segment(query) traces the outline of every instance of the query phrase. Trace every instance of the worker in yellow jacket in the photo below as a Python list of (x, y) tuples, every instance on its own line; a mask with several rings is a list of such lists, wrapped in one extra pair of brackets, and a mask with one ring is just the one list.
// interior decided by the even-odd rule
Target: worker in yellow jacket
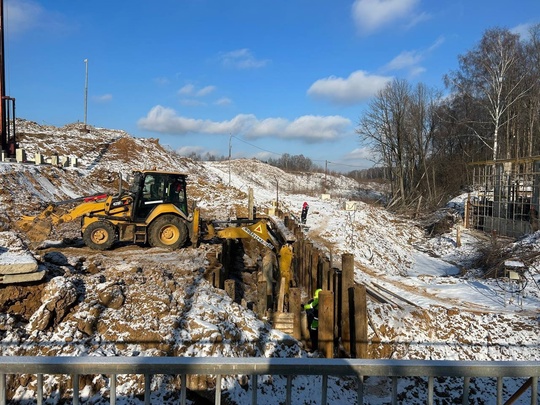
[(323, 289), (317, 289), (314, 294), (313, 298), (309, 300), (309, 302), (302, 307), (306, 311), (309, 329), (311, 344), (312, 342), (312, 350), (317, 350), (318, 346), (318, 329), (319, 325), (318, 314), (319, 294)]

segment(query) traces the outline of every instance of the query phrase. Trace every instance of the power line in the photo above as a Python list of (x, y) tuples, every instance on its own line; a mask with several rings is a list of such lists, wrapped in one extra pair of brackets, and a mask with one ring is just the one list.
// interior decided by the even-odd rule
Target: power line
[(264, 149), (250, 143), (244, 140), (233, 135), (232, 136), (232, 137), (242, 142), (255, 148), (263, 151), (281, 156), (284, 154), (280, 153), (279, 153)]
[(364, 166), (353, 165), (341, 163), (339, 163), (328, 161), (329, 164), (340, 165), (338, 166), (354, 167), (361, 168)]
[[(274, 154), (279, 156), (283, 156), (284, 154), (285, 153), (280, 153), (268, 150), (255, 145), (244, 140), (236, 136), (232, 135), (230, 136), (246, 144), (262, 151)], [(314, 159), (308, 158), (313, 162), (323, 162), (336, 165), (349, 167), (356, 168), (364, 168), (364, 166), (346, 164), (333, 162), (325, 160), (319, 159)]]

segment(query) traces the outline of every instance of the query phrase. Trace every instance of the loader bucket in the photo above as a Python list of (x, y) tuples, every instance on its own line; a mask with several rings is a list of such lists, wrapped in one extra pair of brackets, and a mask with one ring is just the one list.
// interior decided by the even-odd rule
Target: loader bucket
[(23, 216), (21, 220), (17, 221), (16, 226), (27, 235), (28, 239), (33, 242), (41, 242), (45, 240), (50, 234), (52, 229), (52, 224), (47, 220), (39, 219), (35, 217)]

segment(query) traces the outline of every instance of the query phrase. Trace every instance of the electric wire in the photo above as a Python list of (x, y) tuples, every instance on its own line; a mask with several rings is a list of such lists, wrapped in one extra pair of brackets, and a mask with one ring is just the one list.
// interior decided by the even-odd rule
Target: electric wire
[[(285, 155), (283, 154), (285, 153), (280, 153), (265, 149), (255, 145), (240, 138), (234, 135), (231, 135), (232, 138), (239, 140), (239, 141), (259, 150), (276, 155), (281, 156)], [(365, 168), (364, 166), (354, 165), (347, 164), (334, 162), (326, 160), (318, 159), (309, 159), (313, 162), (318, 162), (340, 166), (342, 166), (354, 168)]]

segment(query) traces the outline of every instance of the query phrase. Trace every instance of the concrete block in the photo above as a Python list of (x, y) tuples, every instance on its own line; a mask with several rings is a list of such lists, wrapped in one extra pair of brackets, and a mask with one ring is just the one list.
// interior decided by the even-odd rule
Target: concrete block
[(330, 200), (331, 199), (331, 195), (329, 194), (321, 194), (321, 200), (326, 201)]
[(17, 163), (21, 163), (26, 161), (26, 153), (24, 149), (16, 149), (16, 161)]
[(44, 158), (42, 154), (38, 152), (39, 153), (35, 153), (35, 158), (34, 160), (36, 165), (40, 165), (44, 164)]
[(11, 284), (16, 283), (33, 282), (42, 280), (45, 276), (46, 272), (43, 270), (38, 271), (30, 273), (26, 273), (9, 275), (0, 275), (0, 284)]
[(14, 274), (35, 272), (38, 268), (37, 262), (32, 255), (28, 254), (19, 254), (21, 253), (14, 254), (9, 252), (5, 252), (0, 255), (0, 275), (10, 275)]

